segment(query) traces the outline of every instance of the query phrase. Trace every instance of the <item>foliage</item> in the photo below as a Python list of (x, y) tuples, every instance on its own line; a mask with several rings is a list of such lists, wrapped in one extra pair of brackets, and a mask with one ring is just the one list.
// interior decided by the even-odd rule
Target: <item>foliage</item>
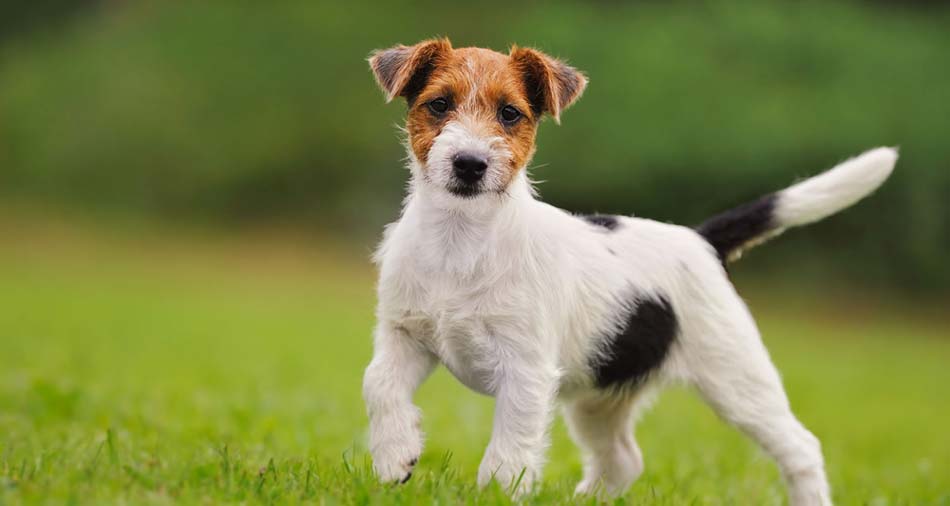
[(835, 272), (869, 283), (882, 282), (914, 289), (950, 287), (950, 270), (942, 258), (950, 246), (950, 216), (944, 200), (950, 189), (950, 67), (945, 56), (950, 48), (950, 9), (938, 6), (901, 7), (893, 3), (809, 2), (533, 2), (529, 3), (337, 2), (98, 2), (43, 29), (11, 33), (0, 48), (0, 184), (3, 192), (141, 214), (240, 222), (250, 219), (294, 219), (357, 235), (372, 233), (395, 215), (404, 185), (403, 154), (396, 128), (405, 106), (384, 105), (364, 62), (369, 50), (440, 34), (450, 35), (456, 45), (482, 45), (504, 50), (510, 43), (533, 45), (570, 60), (592, 77), (586, 96), (563, 117), (563, 126), (544, 125), (533, 172), (547, 201), (579, 211), (623, 212), (692, 224), (717, 211), (820, 170), (873, 145), (900, 145), (903, 153), (895, 176), (878, 195), (776, 251), (774, 264), (800, 273)]

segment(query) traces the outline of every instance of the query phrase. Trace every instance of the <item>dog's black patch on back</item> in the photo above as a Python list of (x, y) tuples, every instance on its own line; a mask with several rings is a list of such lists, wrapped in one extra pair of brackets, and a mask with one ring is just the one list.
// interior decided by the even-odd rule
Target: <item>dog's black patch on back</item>
[(608, 338), (602, 352), (594, 359), (593, 368), (595, 380), (598, 387), (605, 388), (638, 383), (663, 362), (678, 331), (679, 325), (671, 304), (664, 294), (639, 298), (633, 303), (622, 328), (617, 334)]
[(773, 228), (774, 212), (777, 198), (775, 194), (769, 194), (755, 200), (714, 216), (694, 229), (705, 238), (715, 249), (720, 259), (725, 263), (731, 252)]
[(609, 231), (615, 230), (619, 225), (619, 221), (617, 217), (612, 215), (594, 214), (590, 215), (585, 215), (579, 216), (584, 220), (593, 225), (604, 228)]

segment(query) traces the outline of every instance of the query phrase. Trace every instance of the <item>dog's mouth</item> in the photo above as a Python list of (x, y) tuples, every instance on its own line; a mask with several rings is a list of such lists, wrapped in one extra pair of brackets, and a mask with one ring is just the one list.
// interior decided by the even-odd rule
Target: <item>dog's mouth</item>
[(481, 187), (481, 183), (467, 183), (459, 181), (454, 181), (447, 186), (448, 192), (455, 196), (466, 199), (475, 198), (484, 191)]

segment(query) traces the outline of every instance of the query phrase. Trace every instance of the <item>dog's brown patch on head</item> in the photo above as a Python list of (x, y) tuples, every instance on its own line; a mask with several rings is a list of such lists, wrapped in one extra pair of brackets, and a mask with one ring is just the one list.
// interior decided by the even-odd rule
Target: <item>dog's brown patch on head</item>
[[(518, 171), (528, 163), (534, 152), (534, 142), (538, 124), (543, 114), (548, 113), (558, 121), (561, 112), (578, 98), (586, 85), (587, 80), (581, 73), (563, 63), (536, 50), (513, 47), (509, 56), (483, 48), (453, 49), (446, 38), (421, 42), (413, 47), (399, 46), (374, 53), (370, 62), (379, 83), (389, 99), (396, 96), (406, 97), (409, 108), (406, 124), (411, 148), (417, 159), (425, 166), (429, 151), (445, 124), (453, 120), (464, 125), (469, 131), (485, 138), (501, 138), (510, 156), (507, 162), (507, 185)], [(444, 113), (433, 110), (431, 103), (444, 99), (448, 105)], [(515, 121), (506, 121), (510, 114), (513, 107), (521, 116)]]

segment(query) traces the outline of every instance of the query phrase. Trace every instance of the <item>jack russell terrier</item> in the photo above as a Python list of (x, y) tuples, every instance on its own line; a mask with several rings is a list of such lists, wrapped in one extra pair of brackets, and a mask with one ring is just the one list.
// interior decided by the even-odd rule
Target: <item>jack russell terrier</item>
[(374, 259), (379, 268), (377, 321), (373, 357), (364, 375), (363, 393), (370, 421), (369, 444), (375, 472), (383, 483), (408, 481), (423, 447), (420, 412), (413, 402), (414, 392), (440, 362), (467, 387), (496, 399), (493, 432), (477, 474), (479, 486), (494, 479), (517, 495), (528, 492), (541, 475), (553, 409), (560, 404), (571, 435), (583, 453), (584, 471), (577, 493), (622, 494), (643, 471), (643, 459), (633, 434), (633, 423), (658, 388), (672, 382), (692, 385), (719, 415), (755, 441), (780, 467), (793, 506), (832, 504), (819, 441), (793, 415), (781, 381), (748, 310), (729, 279), (725, 266), (750, 248), (791, 228), (820, 220), (857, 202), (883, 183), (896, 163), (895, 149), (875, 148), (819, 175), (716, 216), (694, 228), (623, 216), (572, 214), (537, 200), (526, 167), (535, 150), (535, 134), (543, 114), (555, 119), (583, 93), (588, 78), (567, 64), (531, 48), (513, 47), (507, 55), (483, 48), (454, 49), (446, 38), (373, 52), (368, 62), (388, 101), (402, 96), (408, 104), (406, 126), (410, 185), (399, 221), (388, 226)]

